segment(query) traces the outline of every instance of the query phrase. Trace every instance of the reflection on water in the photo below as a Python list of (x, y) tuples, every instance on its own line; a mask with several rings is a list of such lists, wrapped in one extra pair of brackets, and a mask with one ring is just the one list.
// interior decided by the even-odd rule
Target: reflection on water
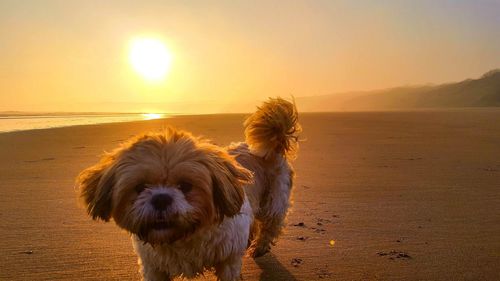
[(159, 119), (160, 118), (166, 118), (167, 114), (153, 113), (145, 113), (143, 114), (77, 114), (53, 115), (49, 114), (45, 115), (0, 115), (0, 132), (6, 132), (39, 129), (62, 127), (81, 125), (109, 123)]
[(151, 120), (155, 119), (164, 118), (165, 116), (165, 114), (155, 113), (146, 113), (142, 114), (142, 115), (145, 121), (146, 120)]

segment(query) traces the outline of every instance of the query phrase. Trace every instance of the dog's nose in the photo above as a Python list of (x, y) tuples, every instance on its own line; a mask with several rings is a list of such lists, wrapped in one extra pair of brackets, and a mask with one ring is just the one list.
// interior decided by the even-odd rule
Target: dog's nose
[(172, 202), (172, 198), (170, 195), (166, 194), (157, 194), (153, 196), (151, 200), (151, 203), (156, 210), (165, 210)]

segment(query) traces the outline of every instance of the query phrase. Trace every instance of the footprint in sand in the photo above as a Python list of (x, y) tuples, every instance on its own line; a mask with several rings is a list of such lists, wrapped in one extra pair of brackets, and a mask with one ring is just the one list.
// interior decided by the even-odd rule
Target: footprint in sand
[(492, 168), (482, 168), (483, 171), (492, 172), (496, 172), (499, 170)]
[(331, 224), (332, 222), (330, 219), (316, 218), (316, 226), (314, 227), (310, 227), (315, 233), (324, 234), (328, 231), (324, 228), (323, 227), (324, 225)]
[(326, 230), (322, 228), (311, 227), (311, 228), (315, 233), (324, 234), (326, 233)]
[(37, 160), (24, 160), (25, 163), (33, 163), (43, 161), (51, 161), (56, 159), (52, 157), (48, 157), (50, 158), (44, 158)]
[(315, 268), (316, 274), (319, 279), (331, 278), (332, 274), (328, 269), (329, 268)]
[(292, 258), (291, 263), (291, 265), (295, 267), (299, 267), (302, 263), (303, 265), (303, 260), (299, 258)]
[(412, 257), (408, 254), (406, 252), (393, 250), (389, 252), (384, 252), (382, 251), (377, 253), (378, 256), (388, 256), (390, 260), (399, 259), (411, 259)]

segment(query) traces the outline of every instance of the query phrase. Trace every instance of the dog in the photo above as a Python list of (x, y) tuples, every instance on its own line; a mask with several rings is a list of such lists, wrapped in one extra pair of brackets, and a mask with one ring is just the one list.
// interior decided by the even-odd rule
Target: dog
[(231, 144), (227, 147), (220, 147), (201, 137), (196, 137), (187, 132), (170, 128), (157, 132), (151, 132), (133, 137), (111, 152), (105, 154), (98, 163), (82, 171), (77, 178), (77, 186), (88, 213), (94, 220), (108, 221), (112, 218), (117, 225), (131, 234), (134, 249), (139, 258), (140, 271), (143, 279), (148, 281), (167, 280), (177, 277), (193, 278), (207, 270), (214, 270), (218, 280), (232, 281), (241, 279), (242, 258), (247, 253), (255, 258), (266, 254), (282, 232), (291, 203), (291, 194), (295, 175), (290, 161), (295, 159), (298, 148), (298, 136), (301, 131), (295, 104), (280, 98), (270, 98), (244, 121), (245, 142)]

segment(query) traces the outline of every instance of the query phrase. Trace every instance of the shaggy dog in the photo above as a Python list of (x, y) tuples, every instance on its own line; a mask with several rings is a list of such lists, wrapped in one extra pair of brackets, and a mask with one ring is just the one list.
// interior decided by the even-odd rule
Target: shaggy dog
[(98, 163), (82, 171), (76, 180), (89, 215), (94, 219), (108, 221), (112, 218), (118, 226), (131, 233), (134, 248), (139, 257), (139, 262), (144, 280), (167, 280), (179, 276), (190, 278), (195, 277), (206, 269), (214, 269), (218, 280), (229, 281), (240, 279), (242, 259), (247, 249), (252, 256), (257, 257), (267, 253), (282, 231), (289, 207), (294, 174), (290, 161), (295, 158), (300, 127), (295, 104), (276, 97), (267, 101), (244, 122), (246, 142), (233, 144), (228, 147), (220, 147), (203, 138), (195, 137), (189, 133), (172, 129), (148, 133), (134, 137), (103, 157)]

